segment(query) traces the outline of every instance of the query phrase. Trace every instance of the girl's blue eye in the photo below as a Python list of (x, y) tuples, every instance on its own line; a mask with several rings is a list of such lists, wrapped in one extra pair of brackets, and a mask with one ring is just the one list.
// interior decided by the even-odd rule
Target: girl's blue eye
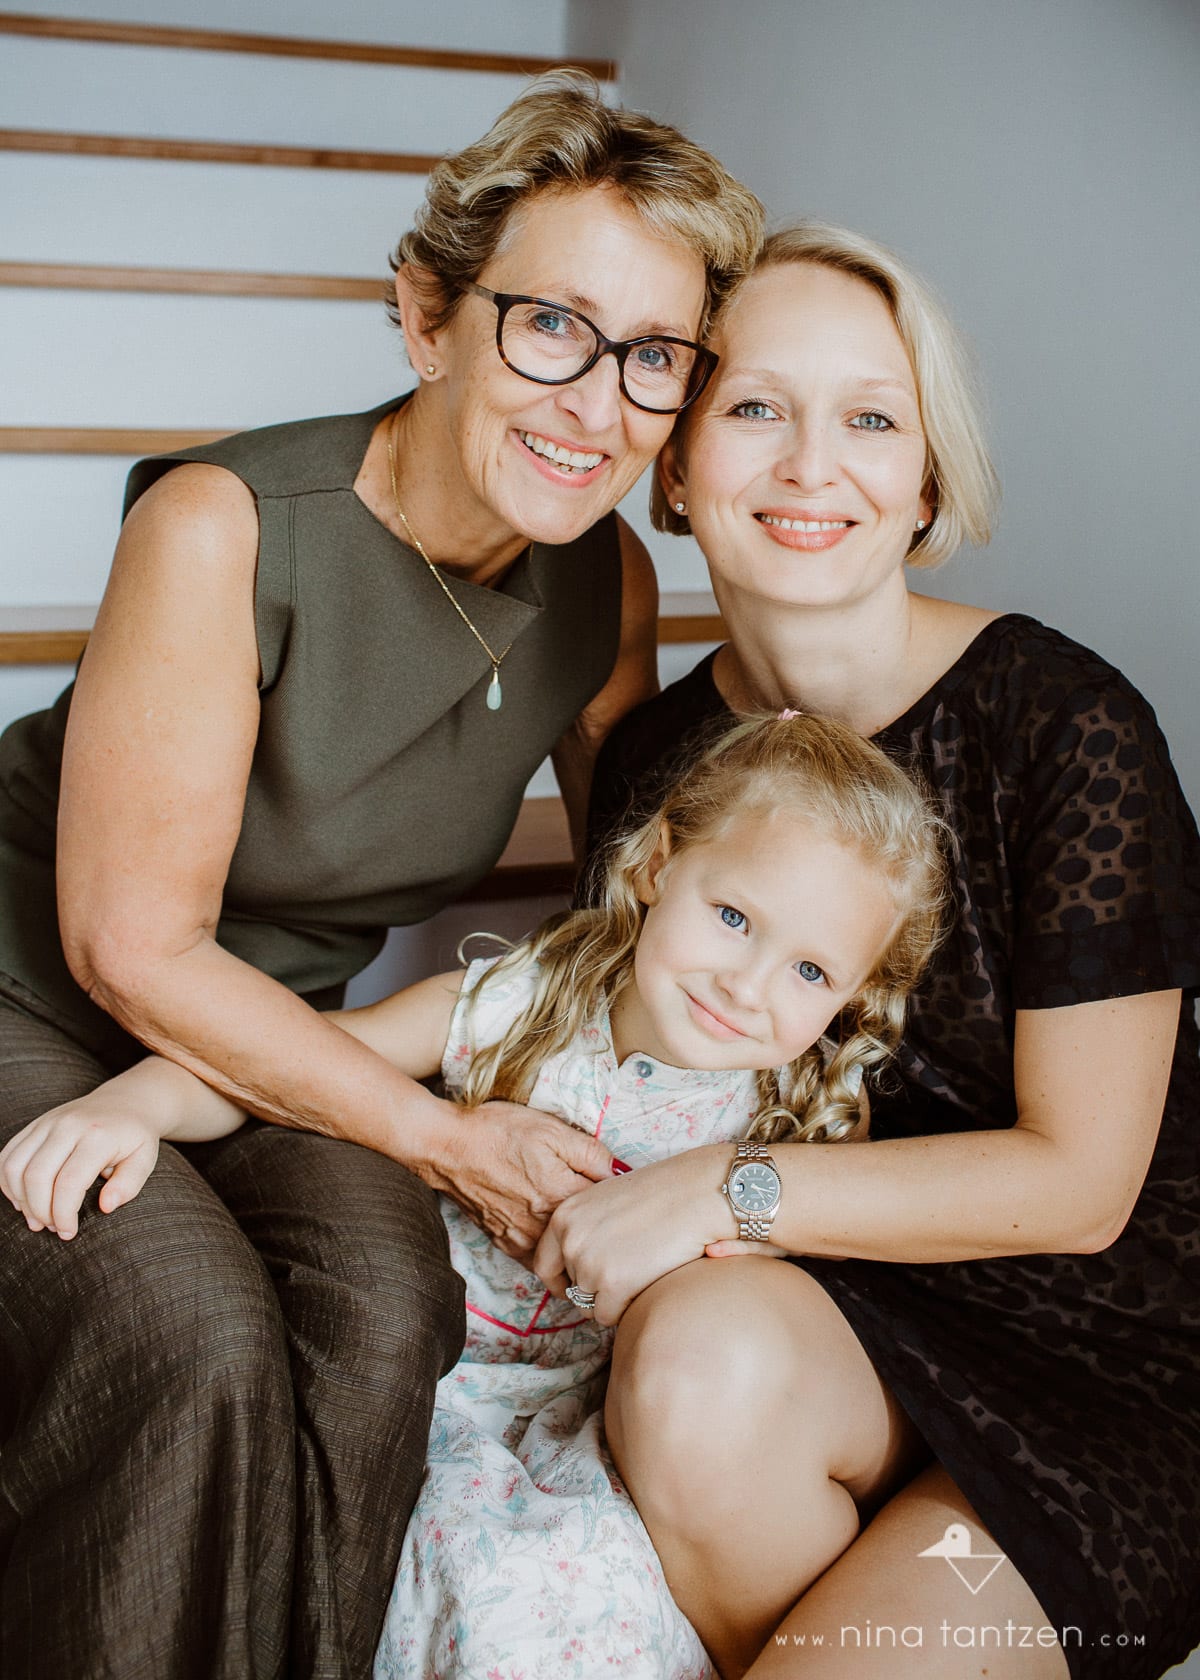
[(746, 925), (746, 918), (743, 913), (730, 906), (720, 906), (720, 915), (724, 925), (736, 931), (741, 931)]
[(816, 984), (824, 982), (825, 978), (823, 970), (816, 964), (806, 960), (796, 965), (798, 971), (803, 979), (809, 983)]
[(868, 411), (855, 416), (851, 423), (858, 429), (875, 432), (882, 432), (894, 429), (894, 422), (887, 416), (877, 411)]
[(776, 417), (776, 412), (771, 405), (761, 399), (748, 399), (733, 406), (730, 412), (733, 416), (745, 418), (752, 420), (764, 420)]

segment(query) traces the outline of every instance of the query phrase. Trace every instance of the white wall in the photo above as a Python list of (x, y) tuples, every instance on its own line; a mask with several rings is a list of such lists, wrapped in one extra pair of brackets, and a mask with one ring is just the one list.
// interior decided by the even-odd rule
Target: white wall
[[(622, 63), (622, 100), (678, 123), (754, 187), (777, 219), (813, 213), (860, 228), (896, 246), (934, 282), (979, 350), (1006, 497), (999, 535), (985, 554), (964, 556), (922, 587), (1042, 617), (1111, 656), (1155, 702), (1194, 806), (1200, 806), (1200, 690), (1195, 675), (1200, 614), (1194, 413), (1200, 346), (1195, 276), (1200, 270), (1200, 6), (1172, 0), (766, 0), (570, 0), (568, 52), (609, 52)], [(655, 555), (693, 546), (662, 538)]]
[[(371, 405), (412, 382), (398, 336), (387, 326), (381, 303), (6, 289), (0, 292), (0, 424), (235, 428)], [(0, 36), (0, 111), (7, 126), (438, 153), (474, 138), (523, 85), (521, 76), (418, 71), (408, 68)], [(421, 177), (377, 173), (0, 153), (1, 250), (5, 259), (364, 275), (388, 276), (387, 257), (422, 196)], [(99, 599), (115, 540), (126, 459), (0, 456), (0, 605)], [(336, 35), (414, 44), (555, 51), (563, 33), (561, 0), (530, 21), (515, 0), (484, 11), (463, 0), (441, 5), (432, 31), (426, 6), (358, 3), (334, 18), (317, 6), (198, 7), (189, 0), (161, 0), (155, 5), (46, 5), (29, 9), (160, 22)], [(10, 711), (15, 673), (0, 671), (0, 710)], [(60, 673), (45, 673), (47, 693)]]
[[(373, 303), (0, 288), (0, 425), (235, 428), (367, 406), (412, 383), (399, 338)], [(524, 85), (523, 77), (0, 36), (0, 123), (6, 126), (431, 153), (457, 148), (479, 134)], [(362, 275), (389, 277), (387, 258), (423, 193), (423, 178), (397, 174), (0, 153), (0, 259)], [(38, 13), (549, 56), (560, 54), (565, 30), (565, 1), (439, 0), (359, 0), (334, 10), (321, 0), (73, 0), (22, 0), (21, 9)], [(98, 601), (107, 577), (129, 460), (105, 457), (0, 455), (0, 607)], [(551, 907), (535, 904), (477, 905), (391, 941), (386, 956), (355, 986), (358, 999), (453, 962), (457, 939), (478, 926), (517, 935)], [(0, 667), (0, 724), (50, 702), (72, 675), (66, 667)], [(555, 791), (547, 766), (534, 781), (535, 794)]]

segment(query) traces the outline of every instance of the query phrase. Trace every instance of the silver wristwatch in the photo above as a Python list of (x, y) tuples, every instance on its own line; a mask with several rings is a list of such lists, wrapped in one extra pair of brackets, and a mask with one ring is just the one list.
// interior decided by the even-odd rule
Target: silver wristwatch
[(721, 1187), (738, 1221), (738, 1233), (741, 1240), (769, 1241), (772, 1224), (781, 1204), (781, 1180), (777, 1166), (764, 1143), (744, 1140), (737, 1144), (735, 1156), (726, 1181)]

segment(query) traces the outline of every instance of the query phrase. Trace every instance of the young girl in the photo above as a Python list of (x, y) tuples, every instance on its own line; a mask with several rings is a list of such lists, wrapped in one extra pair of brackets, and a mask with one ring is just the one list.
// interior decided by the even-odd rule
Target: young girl
[[(510, 951), (334, 1019), (415, 1078), (441, 1071), (448, 1090), (470, 1109), (495, 1098), (528, 1104), (591, 1132), (612, 1152), (614, 1173), (645, 1166), (687, 1147), (739, 1140), (845, 1140), (860, 1130), (859, 1070), (878, 1068), (899, 1038), (905, 998), (935, 945), (942, 883), (940, 824), (904, 772), (846, 728), (788, 712), (741, 723), (696, 760), (650, 819), (610, 848), (599, 909), (560, 914)], [(453, 1201), (442, 1198), (454, 1266), (467, 1282), (468, 1332), (464, 1356), (439, 1386), (425, 1482), (410, 1526), (374, 1669), (380, 1680), (446, 1677), (544, 1680), (618, 1672), (627, 1680), (697, 1680), (711, 1671), (702, 1645), (669, 1596), (651, 1543), (608, 1458), (600, 1423), (612, 1324), (624, 1306), (565, 1279), (559, 1263), (535, 1256), (532, 1271), (504, 1252)], [(185, 1141), (220, 1135), (242, 1122), (237, 1109), (174, 1064), (151, 1058), (94, 1093), (88, 1131), (56, 1129), (53, 1113), (26, 1129), (0, 1157), (0, 1185), (32, 1224), (71, 1236), (85, 1188), (101, 1173), (100, 1209), (110, 1213), (144, 1184), (163, 1136)], [(707, 1245), (709, 1255), (741, 1251), (745, 1238), (769, 1253), (770, 1177), (733, 1157), (725, 1186), (729, 1242)], [(837, 1017), (837, 1043), (821, 1039)], [(674, 1263), (702, 1258), (703, 1243)]]

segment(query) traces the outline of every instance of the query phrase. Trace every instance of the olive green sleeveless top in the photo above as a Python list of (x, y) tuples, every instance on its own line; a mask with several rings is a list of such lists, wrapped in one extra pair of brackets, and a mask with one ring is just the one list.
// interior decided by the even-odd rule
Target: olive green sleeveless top
[[(527, 782), (548, 751), (612, 673), (619, 640), (621, 565), (615, 516), (609, 515), (575, 542), (558, 547), (534, 545), (493, 589), (446, 579), (491, 648), (512, 647), (502, 663), (503, 706), (494, 712), (485, 704), (492, 666), (422, 559), (381, 524), (352, 490), (374, 427), (396, 401), (372, 411), (271, 427), (136, 464), (128, 479), (126, 510), (163, 474), (184, 460), (217, 464), (237, 474), (255, 494), (261, 527), (254, 609), (261, 666), (261, 716), (240, 834), (230, 866), (217, 936), (222, 946), (306, 996), (340, 986), (378, 953), (388, 927), (421, 921), (454, 900), (492, 868), (510, 835)], [(16, 721), (0, 738), (0, 986), (101, 1048), (114, 1026), (69, 978), (56, 929), (53, 859), (62, 742), (72, 693), (69, 687), (52, 709)]]

